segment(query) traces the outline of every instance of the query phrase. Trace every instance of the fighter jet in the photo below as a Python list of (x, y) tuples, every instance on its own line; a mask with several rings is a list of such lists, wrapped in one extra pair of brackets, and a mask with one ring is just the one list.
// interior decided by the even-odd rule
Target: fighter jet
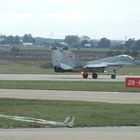
[(113, 74), (111, 74), (111, 78), (114, 79), (116, 79), (116, 70), (124, 66), (129, 66), (140, 65), (140, 61), (136, 60), (132, 57), (128, 55), (122, 55), (114, 56), (98, 60), (91, 61), (85, 62), (81, 61), (78, 56), (77, 56), (68, 49), (68, 47), (66, 47), (61, 50), (55, 47), (53, 47), (52, 50), (52, 57), (53, 67), (55, 72), (81, 72), (82, 75), (84, 79), (88, 78), (88, 73), (90, 72), (92, 73), (92, 77), (93, 79), (97, 79), (98, 78), (98, 74), (96, 73), (113, 72)]

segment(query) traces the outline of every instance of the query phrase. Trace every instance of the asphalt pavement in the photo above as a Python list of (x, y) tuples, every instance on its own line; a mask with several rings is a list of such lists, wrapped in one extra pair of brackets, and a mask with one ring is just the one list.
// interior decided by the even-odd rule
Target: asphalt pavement
[(52, 128), (54, 129), (50, 128), (32, 129), (0, 129), (0, 140), (140, 140), (140, 127), (95, 127), (91, 128)]
[(79, 74), (75, 75), (69, 74), (58, 74), (54, 75), (42, 74), (0, 74), (0, 80), (44, 80), (42, 81), (46, 80), (61, 81), (82, 81), (80, 80), (85, 81), (114, 81), (112, 82), (119, 81), (125, 81), (125, 78), (130, 77), (140, 77), (140, 75), (117, 75), (117, 78), (116, 79), (112, 79), (111, 80), (110, 75), (100, 75), (99, 74), (98, 79), (92, 79), (92, 77), (90, 74), (88, 79), (83, 79), (81, 75)]
[[(43, 128), (31, 129), (27, 128), (21, 129), (0, 129), (0, 140), (140, 140), (140, 127), (94, 127), (92, 128)], [(86, 101), (95, 102), (95, 101), (99, 102), (120, 103), (135, 103), (139, 104), (140, 102), (140, 94), (138, 93), (114, 92), (104, 92), (82, 91), (66, 91), (44, 90), (30, 90), (10, 89), (0, 89), (0, 98), (15, 98), (26, 99), (59, 100), (67, 100)], [(0, 74), (0, 80), (40, 80), (71, 81), (82, 81), (80, 80), (87, 81), (125, 81), (126, 76), (127, 77), (140, 77), (139, 75), (118, 75), (116, 80), (112, 80), (109, 75), (99, 75), (99, 79), (92, 79), (91, 76), (87, 79), (83, 79), (81, 75), (53, 75), (31, 74)]]
[(77, 91), (53, 90), (31, 90), (13, 89), (0, 89), (0, 98), (11, 98), (28, 99), (32, 99), (49, 100), (62, 100), (79, 101), (83, 101), (96, 102), (100, 102), (117, 103), (125, 103), (132, 104), (130, 103), (139, 104), (140, 102), (140, 93), (119, 92), (105, 92), (87, 91)]

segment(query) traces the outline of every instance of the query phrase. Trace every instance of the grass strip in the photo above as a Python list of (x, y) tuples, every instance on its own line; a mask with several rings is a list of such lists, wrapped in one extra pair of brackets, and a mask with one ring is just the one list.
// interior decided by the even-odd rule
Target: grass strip
[(3, 89), (27, 89), (44, 90), (66, 90), (83, 91), (101, 91), (118, 92), (139, 92), (140, 94), (140, 88), (126, 88), (124, 82), (111, 82), (93, 81), (0, 81), (0, 88)]
[[(136, 104), (121, 104), (99, 103), (83, 102), (69, 101), (60, 101), (38, 100), (33, 100), (13, 99), (0, 99), (0, 114), (11, 115), (29, 117), (39, 118), (48, 120), (63, 121), (66, 117), (71, 115), (76, 117), (75, 124), (75, 126), (82, 126), (80, 127), (87, 126), (140, 126), (140, 105)], [(28, 127), (46, 127), (45, 125), (32, 123), (23, 122), (0, 118), (0, 128), (7, 128)]]

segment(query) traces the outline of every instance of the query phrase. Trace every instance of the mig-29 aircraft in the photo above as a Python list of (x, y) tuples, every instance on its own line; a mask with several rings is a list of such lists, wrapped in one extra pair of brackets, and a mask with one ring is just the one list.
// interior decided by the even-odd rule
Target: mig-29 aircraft
[(68, 47), (64, 47), (63, 50), (59, 50), (58, 48), (54, 47), (52, 49), (52, 57), (53, 67), (55, 72), (81, 72), (83, 78), (88, 78), (88, 73), (90, 72), (92, 73), (92, 77), (93, 79), (97, 79), (98, 75), (97, 73), (112, 72), (114, 73), (111, 76), (112, 79), (115, 79), (116, 77), (116, 70), (124, 66), (129, 66), (140, 65), (140, 61), (136, 60), (132, 57), (128, 55), (122, 55), (114, 56), (98, 60), (91, 61), (85, 62), (81, 61), (78, 56), (77, 56), (68, 49)]

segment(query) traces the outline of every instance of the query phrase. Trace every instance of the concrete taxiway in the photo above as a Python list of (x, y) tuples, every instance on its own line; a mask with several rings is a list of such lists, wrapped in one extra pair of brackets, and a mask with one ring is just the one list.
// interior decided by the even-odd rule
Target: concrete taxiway
[[(140, 127), (96, 127), (92, 128), (57, 128), (27, 129), (29, 128), (21, 129), (0, 129), (0, 140), (47, 140), (57, 140), (55, 139), (62, 140), (119, 140), (140, 140)], [(9, 89), (0, 89), (0, 98), (9, 98), (30, 99), (53, 100), (65, 100), (84, 101), (97, 102), (120, 103), (132, 103), (139, 104), (140, 102), (140, 94), (138, 93), (134, 93), (112, 92), (104, 92), (82, 91), (66, 91), (44, 90), (31, 90)], [(42, 80), (67, 81), (82, 81), (80, 80), (87, 81), (125, 81), (126, 76), (127, 77), (140, 77), (140, 75), (134, 75), (136, 76), (131, 75), (127, 76), (128, 75), (118, 75), (116, 80), (112, 80), (109, 75), (99, 75), (99, 79), (92, 79), (90, 75), (88, 79), (83, 79), (82, 76), (78, 75), (52, 75), (30, 74), (0, 74), (0, 80)]]
[(85, 91), (66, 91), (48, 90), (30, 90), (12, 89), (0, 89), (0, 98), (11, 98), (28, 99), (33, 99), (50, 100), (64, 100), (81, 101), (99, 102), (117, 103), (127, 103), (131, 104), (132, 103), (136, 104), (140, 104), (140, 93), (136, 93), (118, 92), (103, 92)]
[(90, 78), (92, 77), (90, 74), (88, 79), (83, 79), (81, 75), (77, 74), (78, 75), (68, 75), (60, 74), (55, 75), (39, 74), (0, 74), (0, 80), (46, 80), (61, 81), (82, 81), (80, 80), (87, 81), (125, 81), (125, 78), (128, 77), (140, 77), (140, 75), (117, 75), (117, 78), (116, 79), (112, 79), (111, 80), (110, 75), (100, 75), (99, 74), (98, 79), (94, 79)]
[(0, 139), (3, 140), (119, 140), (140, 140), (140, 127), (95, 127), (93, 128), (55, 128), (33, 129), (0, 129)]

